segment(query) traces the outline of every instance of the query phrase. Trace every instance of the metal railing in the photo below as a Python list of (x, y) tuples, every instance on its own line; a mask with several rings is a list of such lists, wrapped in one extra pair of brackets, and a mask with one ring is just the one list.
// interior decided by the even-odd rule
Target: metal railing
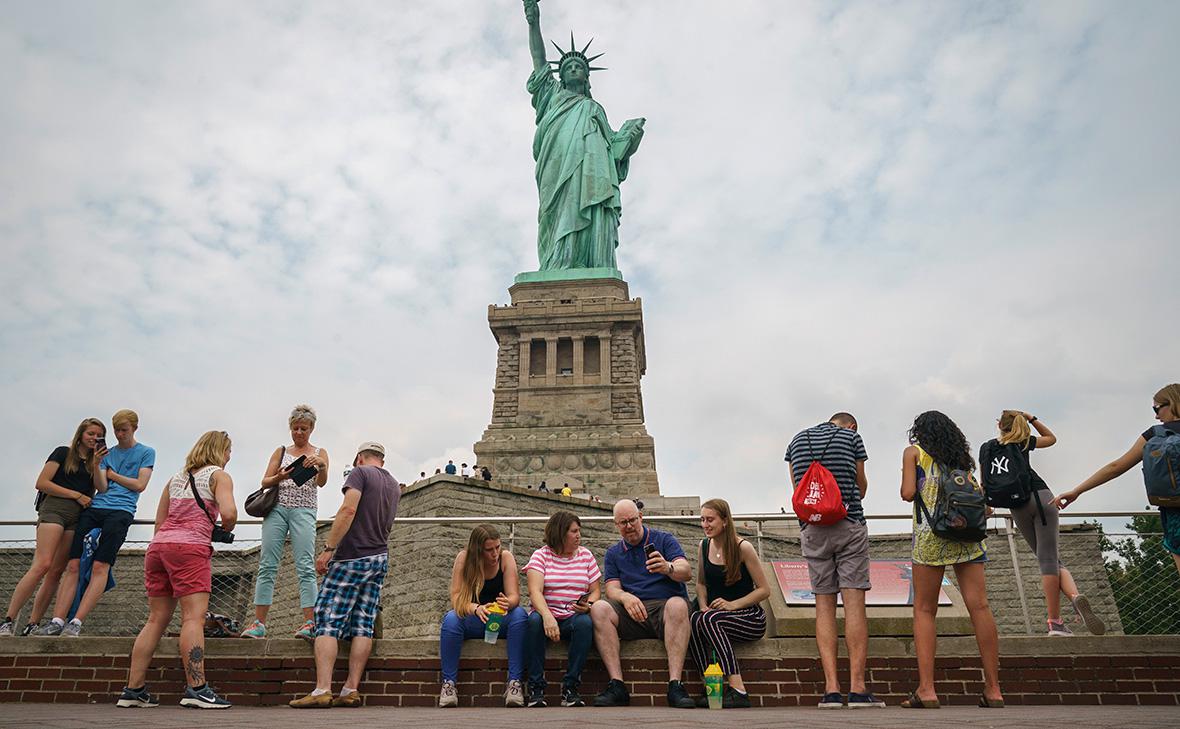
[[(1083, 535), (1094, 559), (1102, 559), (1102, 566), (1088, 565), (1089, 580), (1083, 591), (1097, 590), (1106, 600), (1119, 625), (1110, 626), (1117, 632), (1180, 634), (1180, 577), (1170, 555), (1163, 549), (1158, 529), (1140, 522), (1156, 512), (1123, 512), (1062, 513), (1062, 521), (1097, 520)], [(989, 554), (993, 568), (1011, 570), (1019, 607), (993, 599), (997, 615), (1009, 633), (1037, 634), (1044, 621), (1036, 616), (1044, 612), (1036, 559), (1015, 530), (1011, 516), (998, 512), (992, 519), (994, 536)], [(504, 545), (515, 553), (518, 545), (528, 550), (536, 546), (538, 529), (549, 517), (488, 515), (465, 517), (399, 517), (390, 541), (391, 550), (458, 550), (454, 531), (435, 535), (415, 529), (410, 537), (399, 536), (399, 527), (421, 526), (462, 527), (488, 522), (508, 527)], [(212, 610), (245, 620), (252, 611), (254, 583), (260, 540), (242, 536), (231, 545), (217, 545), (211, 604)], [(109, 595), (102, 603), (118, 604), (117, 611), (108, 606), (91, 616), (102, 620), (88, 620), (87, 634), (130, 635), (137, 631), (147, 613), (142, 584), (142, 556), (148, 541), (133, 536), (122, 549), (130, 558), (116, 562), (114, 575), (125, 595), (113, 601)], [(735, 514), (733, 519), (764, 559), (799, 559), (795, 515), (781, 514)], [(34, 544), (30, 538), (0, 540), (0, 600), (7, 600), (31, 561)], [(909, 514), (866, 515), (876, 544), (891, 543), (890, 558), (908, 559)], [(579, 516), (584, 524), (595, 526), (584, 532), (583, 543), (598, 555), (617, 540), (610, 515)], [(697, 515), (647, 515), (643, 520), (650, 524), (697, 525)], [(35, 523), (30, 521), (0, 521), (0, 530), (27, 529), (30, 537)], [(1118, 530), (1101, 523), (1132, 518), (1137, 528)], [(261, 526), (261, 520), (239, 521), (239, 534)], [(888, 522), (904, 522), (903, 531), (880, 531)], [(1005, 540), (1008, 550), (997, 549), (994, 538)], [(142, 529), (153, 522), (141, 520), (133, 523)], [(1063, 598), (1065, 612), (1071, 608)], [(331, 522), (320, 520), (321, 527)]]

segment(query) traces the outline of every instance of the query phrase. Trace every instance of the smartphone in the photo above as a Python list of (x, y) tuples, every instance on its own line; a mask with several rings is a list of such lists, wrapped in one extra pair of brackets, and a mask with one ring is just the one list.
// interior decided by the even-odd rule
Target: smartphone
[(651, 543), (647, 543), (644, 547), (645, 554), (649, 557), (658, 550), (655, 545)]
[(303, 465), (306, 460), (306, 455), (301, 455), (285, 468), (280, 470), (287, 470), (294, 471), (299, 469)]
[(95, 452), (100, 451), (106, 448), (106, 444), (105, 437), (101, 437), (96, 440)]
[(587, 591), (580, 596), (576, 602), (580, 605), (587, 605), (590, 593), (591, 592)]

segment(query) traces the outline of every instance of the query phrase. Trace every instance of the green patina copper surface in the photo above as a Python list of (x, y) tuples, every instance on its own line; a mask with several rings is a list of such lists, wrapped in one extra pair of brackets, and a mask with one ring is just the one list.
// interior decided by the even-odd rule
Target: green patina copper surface
[(517, 274), (514, 280), (515, 283), (522, 283), (545, 282), (567, 280), (580, 280), (610, 278), (623, 280), (622, 274), (618, 269), (610, 267), (595, 267), (591, 268), (559, 269), (524, 272)]
[[(591, 98), (589, 76), (594, 58), (584, 55), (589, 43), (579, 51), (571, 39), (571, 47), (552, 63), (546, 59), (540, 27), (537, 0), (524, 0), (534, 70), (527, 83), (535, 113), (536, 130), (533, 145), (539, 200), (537, 241), (540, 273), (546, 273), (553, 278), (529, 280), (559, 280), (563, 278), (588, 278), (578, 272), (587, 268), (614, 272), (608, 277), (619, 277), (615, 256), (621, 211), (620, 184), (627, 177), (630, 159), (643, 137), (644, 118), (627, 120), (616, 132), (610, 128), (604, 108)], [(603, 277), (600, 272), (590, 278)]]

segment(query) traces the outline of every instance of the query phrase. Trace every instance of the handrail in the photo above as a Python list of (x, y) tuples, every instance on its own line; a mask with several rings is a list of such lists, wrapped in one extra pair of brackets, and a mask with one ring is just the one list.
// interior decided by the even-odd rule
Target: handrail
[[(544, 523), (548, 521), (548, 516), (489, 515), (482, 516), (396, 517), (396, 524), (434, 524), (504, 522), (527, 523)], [(767, 522), (799, 522), (795, 514), (769, 513), (753, 513), (749, 514), (733, 514), (732, 519), (736, 522), (748, 521)], [(1107, 512), (1069, 512), (1062, 515), (1072, 518), (1096, 518), (1127, 517), (1153, 513), (1149, 511), (1111, 511)], [(645, 522), (673, 522), (696, 521), (700, 516), (695, 515), (648, 515), (643, 517)], [(870, 521), (908, 520), (913, 516), (909, 513), (897, 514), (866, 514), (865, 518)], [(34, 520), (0, 520), (0, 527), (35, 526), (38, 522)], [(614, 517), (605, 515), (578, 515), (582, 522), (612, 522)], [(238, 520), (237, 525), (261, 526), (264, 520)], [(133, 525), (154, 525), (154, 520), (135, 519)], [(997, 510), (990, 518), (1008, 518), (1009, 512)], [(317, 519), (317, 526), (331, 525), (332, 519)]]

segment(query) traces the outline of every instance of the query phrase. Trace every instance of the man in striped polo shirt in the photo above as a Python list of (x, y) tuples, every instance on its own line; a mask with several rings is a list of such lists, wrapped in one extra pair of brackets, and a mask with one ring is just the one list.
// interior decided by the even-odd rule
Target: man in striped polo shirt
[(800, 432), (792, 439), (786, 454), (793, 489), (814, 461), (819, 460), (836, 479), (848, 515), (844, 520), (832, 525), (801, 524), (801, 550), (808, 564), (809, 576), (816, 603), (816, 639), (825, 676), (824, 695), (819, 704), (819, 708), (841, 708), (844, 704), (837, 671), (838, 635), (836, 617), (837, 594), (842, 595), (845, 614), (845, 641), (850, 660), (850, 690), (847, 703), (850, 708), (883, 707), (884, 703), (877, 700), (867, 689), (864, 681), (868, 635), (864, 593), (870, 589), (868, 532), (861, 503), (868, 487), (865, 465), (867, 454), (854, 417), (846, 412), (839, 412), (825, 422)]

